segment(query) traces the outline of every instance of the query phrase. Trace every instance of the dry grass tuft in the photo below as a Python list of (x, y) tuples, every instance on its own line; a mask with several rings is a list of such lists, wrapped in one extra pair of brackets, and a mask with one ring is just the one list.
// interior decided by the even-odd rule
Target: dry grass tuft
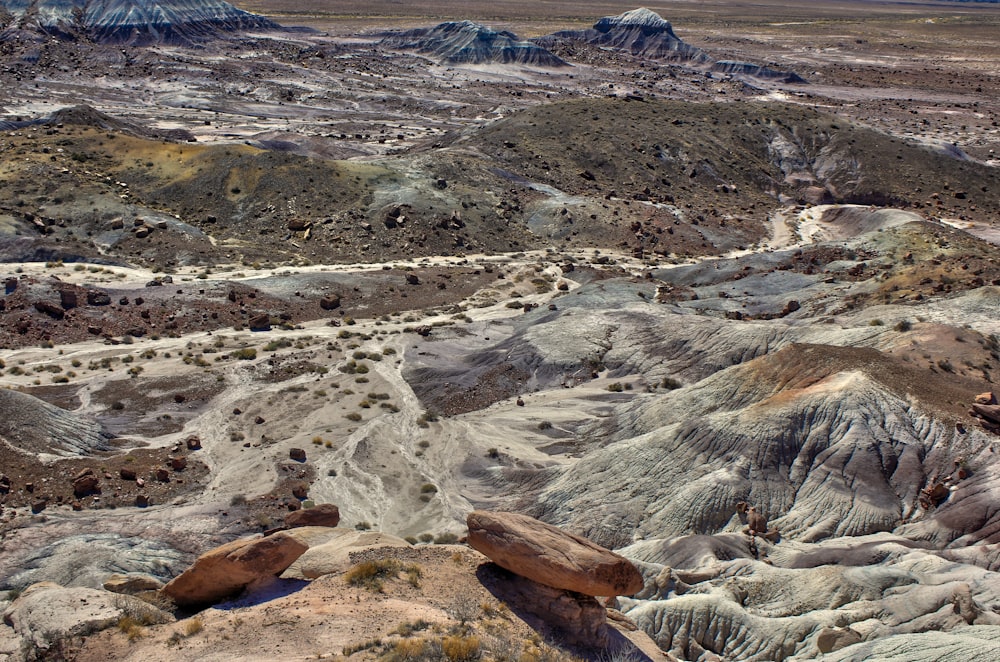
[(441, 642), (442, 650), (447, 658), (452, 662), (467, 662), (478, 659), (481, 653), (481, 645), (480, 640), (477, 636), (471, 635), (469, 636), (447, 636), (443, 638)]
[(204, 623), (200, 617), (194, 617), (187, 622), (184, 629), (185, 635), (189, 637), (198, 634), (204, 630)]

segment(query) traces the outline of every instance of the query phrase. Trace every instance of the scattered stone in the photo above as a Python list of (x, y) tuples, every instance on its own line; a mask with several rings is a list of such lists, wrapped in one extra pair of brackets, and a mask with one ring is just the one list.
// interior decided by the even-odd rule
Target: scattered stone
[(295, 461), (302, 462), (306, 462), (306, 453), (304, 449), (298, 448), (291, 448), (289, 451), (289, 458)]
[(320, 301), (320, 305), (323, 310), (335, 310), (341, 306), (341, 297), (337, 293), (323, 297)]
[(993, 392), (986, 392), (977, 395), (974, 400), (975, 404), (982, 405), (997, 405), (997, 400)]
[(45, 301), (39, 301), (34, 304), (35, 309), (55, 319), (59, 320), (63, 319), (65, 313), (64, 309), (52, 303)]
[(412, 285), (416, 285), (420, 284), (419, 277), (415, 274), (409, 272), (406, 276), (406, 283)]
[(186, 438), (186, 446), (188, 450), (198, 450), (202, 448), (201, 442), (199, 437), (193, 435)]
[(120, 477), (122, 480), (135, 481), (137, 477), (135, 470), (128, 468), (122, 467), (119, 472)]
[(946, 499), (951, 494), (948, 488), (944, 483), (938, 482), (921, 490), (918, 502), (925, 510), (937, 505)]
[(111, 304), (111, 298), (107, 293), (98, 291), (88, 291), (86, 295), (88, 305), (95, 306), (105, 306)]
[(214, 603), (236, 594), (252, 582), (280, 574), (308, 549), (308, 545), (283, 531), (269, 536), (243, 539), (220, 546), (201, 555), (194, 564), (172, 580), (162, 589), (162, 593), (172, 599), (179, 607)]
[(76, 497), (83, 497), (99, 490), (99, 479), (93, 469), (88, 468), (83, 470), (76, 476), (72, 482), (73, 490)]
[(270, 316), (266, 314), (259, 314), (250, 318), (248, 322), (248, 326), (251, 331), (261, 332), (271, 330)]
[(817, 646), (822, 653), (828, 653), (833, 652), (862, 641), (861, 635), (850, 627), (842, 628), (825, 627), (820, 630), (816, 640)]
[(176, 471), (180, 471), (185, 469), (187, 465), (187, 458), (183, 456), (168, 457), (168, 461), (172, 469)]
[(59, 292), (61, 305), (63, 309), (68, 310), (77, 307), (78, 303), (78, 297), (76, 291), (69, 289), (61, 289)]
[(149, 497), (144, 494), (140, 494), (135, 497), (135, 506), (139, 508), (143, 508), (148, 507), (149, 503)]
[(294, 497), (301, 500), (307, 498), (308, 494), (308, 484), (300, 483), (295, 485), (292, 489), (292, 493)]
[(156, 470), (155, 474), (157, 481), (162, 482), (170, 482), (170, 477), (169, 473), (165, 468), (160, 468)]
[(633, 564), (623, 557), (586, 539), (566, 532), (525, 515), (499, 512), (473, 511), (466, 517), (469, 529), (468, 543), (502, 567), (524, 577), (557, 589), (563, 589), (592, 596), (632, 595), (644, 587), (642, 576)]

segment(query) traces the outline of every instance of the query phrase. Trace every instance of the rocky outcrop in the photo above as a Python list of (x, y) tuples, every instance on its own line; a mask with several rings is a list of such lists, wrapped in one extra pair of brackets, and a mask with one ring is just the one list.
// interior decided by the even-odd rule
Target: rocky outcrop
[(111, 574), (104, 582), (102, 586), (105, 590), (110, 592), (130, 595), (134, 595), (149, 591), (156, 591), (164, 587), (164, 583), (158, 579), (150, 575), (140, 573), (118, 574)]
[(64, 456), (87, 455), (95, 451), (109, 449), (110, 436), (94, 421), (47, 403), (33, 396), (8, 389), (0, 389), (0, 439), (22, 452), (49, 454)]
[(36, 30), (52, 36), (72, 38), (86, 37), (98, 42), (142, 45), (159, 43), (190, 44), (205, 41), (229, 33), (250, 30), (275, 29), (279, 26), (266, 18), (241, 10), (222, 0), (106, 0), (102, 2), (89, 2), (85, 0), (1, 0), (0, 5), (10, 12), (15, 26), (23, 29)]
[(339, 508), (333, 504), (319, 504), (310, 508), (306, 508), (289, 513), (285, 518), (285, 525), (291, 528), (308, 526), (335, 527), (339, 524), (340, 518)]
[(484, 63), (517, 64), (547, 67), (567, 66), (564, 61), (537, 44), (521, 40), (513, 33), (506, 31), (495, 31), (488, 27), (469, 21), (443, 23), (431, 28), (416, 29), (386, 36), (382, 41), (382, 45), (403, 50), (408, 50), (431, 56), (442, 62), (452, 64), (480, 64)]
[(285, 569), (308, 549), (308, 545), (282, 531), (271, 536), (237, 540), (204, 553), (189, 568), (169, 582), (163, 589), (163, 593), (180, 606), (202, 605), (217, 602), (238, 593), (252, 582), (281, 574)]
[(610, 642), (610, 630), (607, 620), (607, 609), (593, 597), (551, 587), (493, 566), (493, 570), (484, 570), (479, 577), (490, 590), (516, 613), (529, 620), (533, 617), (542, 623), (563, 642), (569, 645), (600, 649), (606, 648)]
[(642, 577), (630, 561), (594, 543), (527, 516), (515, 513), (474, 511), (466, 517), (469, 530), (468, 543), (473, 547), (507, 570), (545, 585), (593, 596), (632, 595), (643, 587)]
[(309, 545), (308, 550), (300, 557), (282, 574), (282, 578), (313, 579), (326, 575), (344, 572), (353, 565), (351, 554), (366, 549), (378, 547), (392, 547), (411, 548), (410, 543), (398, 537), (375, 531), (359, 531), (352, 528), (333, 528), (314, 526), (307, 526), (291, 529), (288, 534)]
[(59, 643), (71, 637), (84, 636), (114, 626), (125, 613), (141, 614), (143, 621), (150, 623), (166, 623), (174, 620), (172, 616), (136, 598), (89, 588), (66, 588), (51, 582), (43, 582), (29, 586), (3, 612), (3, 621), (20, 640), (22, 650), (36, 651), (37, 656), (29, 659), (65, 659), (60, 656)]

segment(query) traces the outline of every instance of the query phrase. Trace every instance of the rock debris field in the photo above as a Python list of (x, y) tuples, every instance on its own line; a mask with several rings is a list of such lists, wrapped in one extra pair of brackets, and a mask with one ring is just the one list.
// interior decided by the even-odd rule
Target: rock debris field
[(96, 5), (0, 3), (0, 235), (0, 662), (47, 660), (600, 660), (963, 660), (1000, 658), (1000, 404), (1000, 195), (996, 5), (784, 7), (769, 18), (737, 2), (722, 20), (712, 5), (661, 10), (584, 6), (402, 7), (376, 1), (362, 12), (334, 0), (309, 11), (283, 3), (164, 2), (156, 14), (142, 1)]

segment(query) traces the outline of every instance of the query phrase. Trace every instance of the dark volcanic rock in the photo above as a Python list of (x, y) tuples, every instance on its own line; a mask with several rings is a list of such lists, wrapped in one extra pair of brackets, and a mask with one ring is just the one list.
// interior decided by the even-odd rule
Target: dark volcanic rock
[(94, 2), (86, 0), (0, 0), (0, 5), (13, 16), (15, 26), (24, 29), (38, 30), (44, 34), (67, 38), (84, 37), (103, 43), (124, 43), (137, 44), (174, 43), (184, 44), (200, 42), (228, 33), (246, 30), (273, 29), (280, 27), (268, 19), (239, 9), (222, 0), (101, 0)]
[(515, 34), (507, 31), (498, 32), (487, 27), (470, 21), (442, 23), (432, 28), (416, 29), (386, 36), (381, 43), (387, 46), (433, 56), (444, 62), (455, 64), (511, 63), (550, 67), (567, 66), (564, 61), (536, 43), (519, 40)]

